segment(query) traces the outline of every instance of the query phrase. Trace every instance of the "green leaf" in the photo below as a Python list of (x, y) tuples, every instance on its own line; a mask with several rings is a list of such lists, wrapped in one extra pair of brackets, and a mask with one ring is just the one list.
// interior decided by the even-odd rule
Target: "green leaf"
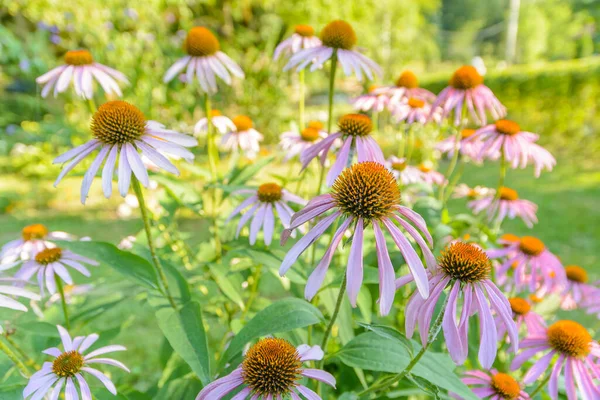
[(243, 347), (249, 342), (259, 337), (305, 327), (322, 321), (323, 317), (319, 310), (306, 301), (295, 298), (290, 298), (275, 302), (255, 315), (239, 333), (234, 338), (220, 360), (220, 368), (242, 351)]
[(90, 241), (63, 241), (58, 243), (61, 248), (65, 248), (76, 253), (95, 260), (106, 266), (110, 267), (147, 288), (156, 290), (158, 287), (154, 270), (152, 265), (145, 259), (137, 255), (119, 249), (111, 243)]
[(207, 341), (199, 303), (194, 301), (188, 303), (179, 310), (175, 310), (171, 308), (164, 308), (156, 312), (156, 316), (159, 325), (163, 333), (173, 348), (190, 366), (200, 379), (205, 386), (210, 380), (210, 360)]
[(413, 353), (413, 345), (410, 339), (406, 338), (406, 336), (394, 328), (382, 325), (359, 323), (358, 324), (367, 330), (375, 333), (382, 337), (389, 339), (396, 340), (400, 342), (407, 350), (412, 359)]
[(179, 180), (175, 180), (163, 175), (156, 175), (152, 178), (163, 186), (166, 192), (181, 205), (189, 208), (195, 211), (200, 211), (202, 208), (202, 198), (199, 192), (193, 186)]
[(31, 333), (35, 335), (40, 336), (52, 338), (58, 338), (59, 334), (55, 325), (46, 322), (42, 322), (32, 321), (33, 322), (19, 323), (16, 324), (17, 328)]
[(235, 167), (231, 172), (226, 178), (227, 183), (230, 185), (242, 185), (244, 184), (258, 173), (261, 169), (267, 165), (275, 158), (271, 156), (254, 162), (241, 168)]
[(0, 387), (0, 399), (5, 400), (23, 400), (23, 393), (24, 385), (6, 384), (1, 386)]
[(225, 296), (238, 305), (242, 310), (245, 308), (241, 293), (239, 291), (232, 283), (228, 276), (224, 272), (223, 264), (219, 265), (212, 263), (208, 264), (211, 274), (218, 286)]

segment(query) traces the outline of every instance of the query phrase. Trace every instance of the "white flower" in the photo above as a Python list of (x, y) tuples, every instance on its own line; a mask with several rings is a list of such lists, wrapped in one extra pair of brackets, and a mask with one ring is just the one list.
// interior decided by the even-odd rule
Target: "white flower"
[[(31, 259), (40, 251), (48, 247), (56, 247), (49, 241), (56, 240), (73, 240), (74, 236), (65, 232), (57, 231), (51, 232), (42, 224), (34, 224), (26, 226), (22, 229), (21, 238), (10, 241), (4, 245), (0, 251), (0, 269), (5, 269), (10, 268), (15, 265), (21, 260), (27, 260)], [(9, 266), (6, 264), (12, 264)]]
[[(236, 129), (235, 125), (231, 119), (227, 117), (222, 115), (219, 110), (213, 109), (211, 113), (210, 119), (212, 124), (221, 134), (225, 134)], [(204, 117), (197, 122), (194, 128), (194, 134), (199, 135), (207, 132), (208, 128), (208, 118)]]
[(279, 59), (282, 54), (295, 54), (301, 50), (315, 47), (321, 45), (320, 39), (314, 35), (314, 29), (308, 25), (296, 25), (294, 33), (288, 38), (278, 44), (274, 52), (273, 58), (275, 61)]
[(231, 151), (239, 149), (242, 150), (249, 159), (254, 159), (260, 150), (260, 146), (259, 142), (263, 140), (263, 135), (255, 129), (253, 127), (253, 123), (251, 119), (244, 115), (237, 115), (232, 121), (236, 128), (232, 130), (222, 136), (221, 147), (227, 151)]

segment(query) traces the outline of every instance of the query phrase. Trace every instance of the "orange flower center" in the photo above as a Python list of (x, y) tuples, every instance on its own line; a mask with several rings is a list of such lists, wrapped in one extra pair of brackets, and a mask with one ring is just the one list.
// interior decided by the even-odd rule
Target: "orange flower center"
[(425, 102), (423, 100), (416, 98), (409, 98), (408, 103), (408, 105), (412, 108), (422, 108), (425, 106)]
[(530, 294), (529, 297), (529, 298), (532, 302), (537, 304), (543, 301), (543, 298), (540, 297), (534, 294)]
[(572, 281), (580, 283), (587, 283), (588, 281), (588, 275), (586, 271), (586, 270), (579, 266), (574, 265), (570, 265), (565, 267), (565, 270), (567, 278), (571, 281)]
[(59, 248), (47, 248), (37, 253), (35, 257), (35, 261), (40, 264), (45, 265), (55, 262), (61, 259), (62, 255), (62, 250)]
[(427, 173), (432, 171), (432, 168), (425, 164), (421, 163), (418, 167), (421, 172)]
[(77, 351), (73, 350), (73, 351), (64, 352), (55, 359), (52, 364), (52, 372), (60, 377), (74, 377), (78, 373), (79, 373), (84, 364), (84, 357)]
[(380, 88), (380, 86), (378, 85), (370, 85), (368, 88), (368, 93), (371, 93)]
[(524, 299), (517, 297), (512, 297), (514, 298), (509, 298), (509, 302), (512, 310), (515, 314), (522, 315), (524, 315), (528, 313), (531, 309), (531, 305)]
[(302, 25), (296, 25), (295, 28), (295, 33), (301, 36), (305, 37), (309, 37), (314, 36), (314, 29), (312, 26), (308, 25), (304, 25), (300, 24)]
[(65, 55), (65, 60), (66, 64), (75, 66), (88, 65), (93, 63), (93, 58), (91, 54), (88, 50), (72, 50), (67, 52)]
[(590, 353), (590, 344), (592, 338), (588, 331), (583, 326), (576, 322), (568, 320), (561, 320), (550, 326), (547, 331), (548, 341), (551, 347), (560, 352), (568, 356), (580, 358), (586, 356)]
[(319, 130), (312, 128), (308, 127), (308, 128), (303, 129), (300, 134), (303, 141), (312, 142), (316, 141), (320, 136), (320, 134)]
[(285, 340), (277, 338), (266, 338), (259, 341), (249, 349), (242, 363), (242, 374), (243, 382), (251, 389), (253, 394), (264, 398), (269, 397), (279, 398), (284, 397), (289, 394), (301, 378), (302, 367), (302, 363), (295, 347)]
[(525, 236), (520, 239), (520, 244), (519, 246), (521, 251), (526, 254), (532, 256), (536, 256), (540, 254), (544, 251), (545, 247), (542, 241), (537, 238), (530, 236)]
[(441, 256), (438, 260), (440, 268), (450, 277), (461, 282), (470, 283), (476, 282), (488, 279), (491, 268), (491, 262), (485, 252), (478, 247), (468, 243), (458, 241), (449, 245), (442, 251)]
[(356, 136), (365, 136), (369, 135), (372, 131), (373, 127), (371, 119), (367, 116), (363, 114), (346, 114), (339, 119), (338, 124), (340, 131), (347, 135)]
[(183, 46), (188, 55), (196, 57), (209, 56), (217, 53), (220, 49), (220, 45), (218, 40), (214, 34), (208, 29), (204, 27), (194, 27), (189, 30)]
[(257, 191), (257, 196), (261, 202), (265, 202), (272, 203), (280, 200), (282, 196), (282, 187), (275, 183), (266, 183), (261, 185), (260, 185)]
[(353, 48), (357, 41), (356, 35), (351, 25), (344, 21), (340, 20), (335, 20), (326, 25), (321, 32), (321, 40), (323, 44), (328, 47), (349, 50)]
[(237, 132), (246, 131), (253, 127), (253, 123), (251, 119), (247, 116), (243, 115), (237, 115), (232, 121), (236, 127)]
[(322, 130), (324, 126), (322, 122), (318, 121), (311, 121), (308, 123), (308, 127), (311, 128), (319, 130)]
[(22, 237), (24, 241), (26, 241), (45, 238), (49, 231), (44, 225), (40, 224), (33, 224), (23, 228), (22, 233)]
[(509, 242), (520, 242), (520, 238), (516, 235), (508, 233), (507, 234), (503, 234), (500, 238), (501, 240)]
[(521, 389), (517, 381), (509, 375), (504, 373), (498, 373), (493, 375), (491, 385), (494, 390), (495, 390), (497, 395), (504, 399), (511, 400), (517, 399), (520, 395)]
[(516, 134), (520, 132), (520, 127), (516, 122), (508, 120), (502, 119), (497, 121), (496, 120), (495, 125), (496, 131), (502, 134), (511, 136)]
[(395, 83), (397, 87), (402, 87), (410, 89), (418, 88), (418, 79), (416, 75), (411, 71), (407, 70), (402, 73), (398, 78)]
[(477, 130), (473, 129), (466, 128), (461, 130), (461, 138), (464, 139), (465, 139), (473, 135), (476, 131)]
[(405, 161), (400, 161), (402, 162), (396, 162), (392, 163), (392, 169), (396, 170), (397, 171), (402, 171), (407, 168), (406, 167), (407, 165)]
[(369, 220), (378, 219), (391, 214), (395, 206), (400, 203), (400, 189), (392, 173), (382, 165), (376, 162), (362, 162), (345, 169), (338, 177), (332, 186), (332, 195), (341, 211), (348, 215)]
[(213, 117), (222, 116), (222, 113), (217, 109), (212, 109), (210, 112), (210, 116)]
[(118, 101), (110, 101), (100, 106), (92, 118), (91, 126), (92, 134), (101, 141), (108, 144), (115, 144), (132, 143), (139, 138), (145, 133), (146, 121), (144, 114), (136, 107), (124, 101), (116, 100)]
[(463, 90), (472, 89), (478, 86), (483, 83), (483, 78), (477, 71), (473, 66), (462, 66), (455, 71), (450, 80), (449, 83), (454, 88)]
[(500, 199), (502, 200), (513, 201), (518, 199), (518, 194), (516, 190), (506, 187), (501, 187), (500, 190)]

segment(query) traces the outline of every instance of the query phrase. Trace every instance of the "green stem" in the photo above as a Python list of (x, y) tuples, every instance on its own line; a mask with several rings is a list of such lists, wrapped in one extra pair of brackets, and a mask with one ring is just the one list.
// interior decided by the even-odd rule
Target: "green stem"
[(257, 265), (253, 275), (253, 280), (251, 289), (249, 297), (246, 303), (244, 311), (242, 315), (242, 320), (246, 320), (245, 319), (258, 293), (259, 282), (262, 270), (262, 264)]
[(30, 372), (27, 367), (4, 341), (0, 339), (0, 350), (5, 353), (10, 360), (14, 363), (19, 370), (25, 377), (29, 378)]
[[(205, 97), (205, 114), (208, 121), (207, 128), (207, 150), (209, 162), (209, 166), (213, 183), (217, 184), (218, 178), (218, 172), (217, 168), (219, 161), (219, 153), (215, 141), (211, 112), (211, 104), (209, 95), (206, 92)], [(212, 191), (212, 200), (213, 212), (212, 219), (214, 232), (216, 259), (220, 262), (222, 250), (220, 239), (218, 223), (218, 208), (219, 200), (216, 186)]]
[(346, 274), (344, 274), (336, 302), (335, 308), (330, 321), (325, 332), (324, 336), (322, 341), (321, 348), (325, 351), (328, 340), (336, 320), (340, 310), (342, 302), (346, 287), (347, 281)]
[(23, 349), (11, 338), (9, 334), (5, 332), (5, 337), (6, 339), (9, 343), (19, 354), (24, 360), (26, 365), (35, 368), (36, 370), (40, 368), (40, 367), (33, 359), (29, 357)]
[(408, 145), (408, 149), (406, 159), (407, 166), (410, 162), (413, 152), (415, 144), (415, 140), (414, 129), (411, 124), (408, 129), (408, 139), (407, 137)]
[(337, 66), (337, 54), (338, 53), (334, 52), (331, 61), (331, 67), (329, 87), (328, 107), (328, 134), (331, 134), (332, 128), (333, 107), (334, 93), (335, 77)]
[(89, 98), (91, 99), (87, 99), (87, 104), (91, 114), (93, 114), (92, 115), (96, 113), (97, 109), (95, 102), (93, 98)]
[(446, 204), (452, 194), (454, 188), (462, 176), (465, 167), (465, 163), (463, 158), (459, 159), (459, 165), (457, 173), (455, 175), (448, 185), (445, 196), (443, 200), (444, 204)]
[(303, 69), (299, 71), (299, 103), (300, 125), (300, 130), (303, 130), (305, 127), (305, 70)]
[(165, 294), (171, 305), (175, 310), (177, 308), (176, 304), (170, 292), (167, 278), (161, 263), (157, 255), (151, 231), (150, 221), (147, 209), (141, 186), (137, 178), (132, 175), (132, 183), (139, 205), (142, 219), (147, 238), (149, 249), (157, 275), (164, 288)]
[[(459, 150), (459, 145), (461, 138), (461, 129), (458, 127), (455, 137), (453, 157), (452, 158), (448, 168), (445, 174), (446, 182), (449, 182), (450, 177), (454, 171), (458, 161), (460, 153)], [(443, 202), (442, 209), (445, 205), (444, 198), (445, 190), (448, 184), (445, 183), (440, 186), (439, 195), (439, 200)]]
[(496, 199), (496, 200), (500, 198), (501, 194), (501, 190), (504, 185), (506, 174), (506, 163), (504, 151), (504, 147), (502, 146), (500, 150), (501, 154), (500, 163), (500, 169), (498, 185), (497, 190), (495, 195)]
[(551, 375), (549, 372), (547, 375), (537, 387), (531, 392), (529, 396), (533, 399), (533, 397), (543, 389), (547, 384), (551, 376)]
[(407, 139), (408, 131), (410, 128), (410, 126), (405, 124), (403, 132), (401, 130), (400, 134), (400, 138), (398, 150), (398, 156), (399, 158), (403, 158), (404, 156), (406, 144)]
[(65, 320), (65, 326), (67, 330), (70, 330), (70, 322), (68, 313), (68, 309), (65, 296), (64, 291), (63, 285), (61, 279), (55, 275), (55, 280), (61, 299), (62, 307)]

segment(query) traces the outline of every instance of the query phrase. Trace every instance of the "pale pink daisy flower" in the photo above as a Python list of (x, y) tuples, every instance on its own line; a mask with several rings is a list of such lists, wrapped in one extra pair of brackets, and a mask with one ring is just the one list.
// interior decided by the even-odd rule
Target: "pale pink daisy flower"
[(589, 284), (587, 271), (581, 267), (576, 265), (569, 265), (565, 267), (566, 280), (563, 288), (559, 293), (561, 296), (561, 307), (566, 310), (573, 310), (591, 301), (597, 301), (600, 295), (600, 288)]
[[(470, 386), (473, 393), (481, 399), (500, 400), (530, 400), (529, 394), (522, 389), (522, 385), (510, 375), (500, 372), (496, 369), (492, 369), (488, 372), (474, 370), (466, 371), (463, 378), (461, 379), (463, 383)], [(453, 397), (460, 399), (457, 395), (452, 394)]]
[(423, 125), (427, 123), (431, 119), (437, 122), (440, 118), (440, 113), (436, 110), (432, 111), (431, 105), (422, 99), (411, 97), (405, 102), (396, 104), (393, 108), (392, 113), (393, 118), (396, 123), (404, 122), (408, 124), (417, 123)]
[[(40, 295), (19, 287), (15, 287), (14, 284), (16, 283), (20, 284), (25, 282), (12, 278), (8, 278), (0, 277), (0, 308), (5, 308), (24, 312), (28, 311), (27, 307), (20, 303), (13, 297), (22, 297), (27, 298), (33, 301), (37, 301), (41, 300)], [(0, 324), (0, 334), (3, 333), (3, 329)], [(5, 285), (4, 283), (10, 283), (9, 285)]]
[(40, 251), (48, 247), (55, 247), (50, 241), (59, 240), (73, 240), (74, 236), (62, 231), (49, 231), (47, 227), (42, 224), (34, 224), (23, 227), (21, 234), (21, 238), (10, 241), (3, 246), (0, 251), (0, 270), (11, 267), (5, 264), (12, 264), (22, 260), (27, 260), (31, 259)]
[(65, 62), (66, 64), (53, 69), (36, 79), (36, 83), (44, 86), (40, 94), (44, 99), (54, 87), (54, 97), (63, 92), (68, 88), (71, 82), (77, 95), (86, 99), (92, 99), (94, 95), (94, 89), (93, 80), (97, 81), (107, 95), (123, 96), (118, 83), (119, 82), (127, 84), (129, 83), (125, 75), (118, 71), (101, 64), (94, 61), (91, 53), (87, 50), (70, 50), (65, 55)]
[(455, 71), (449, 82), (449, 86), (442, 90), (431, 108), (435, 109), (438, 107), (442, 107), (442, 117), (445, 118), (454, 112), (454, 117), (453, 124), (459, 126), (462, 122), (462, 114), (463, 106), (465, 106), (473, 121), (478, 125), (484, 125), (487, 121), (486, 112), (489, 112), (495, 120), (506, 116), (506, 109), (495, 96), (491, 90), (483, 84), (484, 79), (473, 66), (463, 66)]
[(499, 198), (494, 192), (484, 197), (470, 201), (467, 205), (475, 215), (485, 211), (490, 221), (494, 221), (500, 223), (507, 217), (512, 220), (517, 217), (521, 218), (527, 227), (532, 228), (538, 221), (536, 214), (538, 206), (531, 201), (520, 198), (516, 190), (506, 187), (501, 187)]
[(293, 55), (284, 68), (284, 71), (295, 68), (299, 71), (305, 68), (308, 64), (312, 63), (311, 72), (321, 67), (326, 61), (332, 58), (340, 63), (346, 76), (348, 76), (354, 73), (360, 82), (365, 74), (369, 80), (373, 80), (373, 71), (377, 76), (382, 76), (382, 71), (380, 66), (370, 59), (357, 51), (353, 50), (357, 41), (356, 35), (351, 25), (344, 21), (337, 20), (330, 23), (324, 27), (320, 35), (321, 45), (307, 49), (302, 50)]
[[(221, 114), (220, 110), (212, 109), (210, 113), (210, 122), (221, 134), (225, 134), (236, 129), (235, 125), (231, 119)], [(194, 132), (196, 135), (203, 134), (207, 133), (209, 120), (206, 116), (197, 122), (194, 127)]]
[(54, 247), (44, 249), (37, 253), (33, 259), (22, 262), (21, 266), (13, 278), (26, 282), (34, 275), (37, 275), (38, 284), (41, 295), (45, 295), (44, 284), (51, 294), (57, 293), (57, 285), (56, 280), (60, 279), (69, 285), (73, 285), (73, 281), (67, 267), (72, 268), (87, 277), (91, 276), (90, 272), (83, 264), (94, 266), (98, 266), (99, 262), (58, 247)]
[(564, 268), (558, 258), (548, 250), (542, 241), (532, 236), (525, 236), (516, 241), (512, 239), (506, 241), (502, 239), (498, 241), (504, 248), (486, 250), (488, 255), (492, 259), (500, 258), (504, 260), (497, 270), (499, 284), (504, 284), (502, 277), (508, 280), (508, 272), (513, 271), (512, 283), (517, 291), (528, 290), (532, 293), (543, 294), (554, 292), (564, 285), (566, 278)]
[(262, 134), (253, 128), (253, 121), (248, 116), (242, 115), (237, 115), (232, 121), (235, 127), (235, 129), (229, 131), (222, 136), (221, 147), (226, 150), (231, 152), (241, 150), (248, 159), (255, 159), (260, 149), (260, 143), (264, 138)]
[(432, 185), (441, 185), (446, 183), (447, 181), (444, 175), (437, 171), (433, 169), (430, 163), (426, 162), (419, 164), (418, 168), (421, 173), (422, 179), (425, 183)]
[[(450, 289), (444, 309), (442, 327), (446, 344), (452, 360), (458, 365), (463, 364), (467, 357), (469, 348), (468, 334), (469, 318), (477, 313), (479, 321), (480, 343), (478, 357), (482, 367), (490, 369), (496, 357), (498, 340), (497, 331), (497, 322), (506, 327), (514, 352), (518, 346), (518, 330), (513, 319), (509, 301), (490, 279), (491, 263), (486, 254), (476, 245), (455, 241), (447, 246), (438, 260), (438, 269), (428, 271), (431, 296), (426, 300), (414, 292), (406, 307), (405, 327), (408, 338), (413, 335), (416, 326), (418, 323), (422, 344), (426, 344), (435, 307), (446, 287)], [(397, 279), (396, 286), (398, 288), (413, 280), (411, 275)], [(462, 296), (462, 310), (456, 314)], [(492, 309), (500, 319), (495, 320), (492, 314)]]
[(456, 150), (457, 148), (461, 155), (466, 156), (475, 161), (479, 161), (478, 156), (483, 144), (480, 140), (470, 140), (470, 137), (473, 136), (476, 131), (473, 129), (462, 129), (460, 140), (456, 144), (456, 137), (451, 136), (437, 143), (435, 147), (440, 152), (447, 155), (447, 157), (451, 159), (454, 155), (455, 148)]
[(472, 188), (462, 182), (461, 184), (457, 185), (453, 193), (453, 198), (467, 198), (471, 200), (486, 196), (492, 193), (492, 195), (494, 191), (493, 189), (481, 186), (476, 186)]
[(301, 400), (300, 395), (311, 400), (323, 400), (315, 392), (300, 383), (303, 378), (315, 379), (335, 388), (336, 382), (335, 378), (327, 372), (319, 369), (305, 368), (302, 363), (309, 361), (319, 361), (325, 355), (319, 346), (310, 346), (305, 344), (295, 347), (286, 340), (272, 337), (260, 340), (248, 349), (241, 364), (228, 375), (214, 381), (203, 388), (195, 400), (220, 400), (238, 388), (242, 388), (231, 400), (257, 399), (280, 400), (289, 396), (292, 400)]
[(275, 49), (273, 58), (276, 62), (282, 55), (292, 55), (297, 53), (302, 50), (316, 47), (321, 45), (321, 40), (315, 35), (314, 28), (309, 25), (296, 25), (294, 29), (294, 33), (288, 38), (279, 43)]
[(290, 228), (285, 230), (281, 237), (283, 245), (292, 231), (307, 222), (316, 219), (332, 209), (333, 213), (325, 217), (319, 222), (289, 250), (282, 263), (279, 272), (283, 276), (309, 246), (317, 241), (332, 224), (339, 218), (341, 223), (333, 236), (329, 247), (321, 260), (309, 277), (305, 290), (305, 297), (309, 300), (313, 298), (322, 284), (336, 249), (340, 244), (347, 229), (353, 224), (354, 230), (346, 273), (347, 292), (351, 305), (356, 308), (358, 295), (363, 279), (363, 251), (365, 231), (371, 226), (375, 236), (379, 274), (379, 305), (381, 315), (387, 315), (392, 307), (395, 294), (395, 271), (390, 259), (383, 228), (389, 233), (402, 254), (415, 280), (419, 295), (426, 299), (429, 295), (429, 289), (425, 267), (408, 239), (396, 224), (397, 222), (418, 245), (422, 251), (429, 269), (435, 267), (435, 259), (431, 251), (432, 239), (425, 222), (420, 215), (408, 208), (400, 205), (400, 189), (392, 173), (381, 164), (374, 162), (360, 162), (344, 170), (335, 181), (331, 193), (318, 196), (311, 200), (305, 208), (292, 216)]
[(327, 137), (327, 132), (323, 130), (323, 124), (318, 121), (310, 121), (307, 127), (300, 131), (299, 133), (295, 125), (291, 131), (283, 132), (280, 138), (280, 147), (285, 153), (284, 161), (287, 161), (301, 154), (305, 150), (326, 137)]
[(385, 95), (389, 98), (388, 109), (392, 112), (398, 104), (406, 103), (411, 98), (421, 99), (428, 103), (433, 103), (437, 97), (428, 90), (423, 88), (420, 88), (417, 76), (411, 71), (408, 70), (403, 72), (396, 81), (394, 86), (384, 86), (376, 89), (374, 93), (380, 95)]
[[(508, 299), (513, 315), (515, 321), (518, 329), (525, 327), (528, 336), (547, 329), (544, 319), (538, 314), (531, 309), (532, 307), (530, 302), (520, 297), (513, 297)], [(500, 339), (504, 337), (507, 333), (506, 327), (500, 323), (500, 317), (496, 315), (496, 325), (498, 329), (498, 338)]]
[(166, 72), (163, 81), (166, 83), (170, 81), (180, 73), (185, 70), (186, 82), (191, 83), (196, 75), (203, 91), (207, 93), (216, 93), (218, 89), (217, 84), (217, 77), (224, 81), (227, 85), (231, 85), (232, 81), (231, 75), (235, 76), (239, 78), (244, 78), (244, 73), (240, 67), (228, 56), (224, 52), (220, 51), (220, 43), (213, 33), (208, 29), (204, 27), (194, 27), (189, 30), (183, 46), (184, 50), (188, 54), (174, 63)]
[(416, 166), (408, 165), (406, 158), (401, 158), (394, 156), (390, 156), (386, 162), (386, 166), (393, 174), (396, 179), (403, 185), (408, 185), (413, 184), (420, 183), (424, 182), (423, 175), (422, 171)]
[(290, 220), (294, 212), (287, 203), (291, 202), (296, 204), (305, 205), (306, 201), (298, 196), (291, 193), (275, 183), (266, 183), (259, 186), (257, 190), (247, 189), (239, 190), (233, 193), (249, 195), (243, 202), (236, 207), (227, 219), (227, 222), (247, 208), (250, 207), (241, 217), (236, 230), (236, 238), (238, 237), (245, 224), (249, 222), (251, 217), (249, 242), (253, 246), (256, 242), (258, 233), (262, 227), (264, 235), (264, 244), (270, 246), (273, 237), (275, 218), (275, 210), (284, 228), (288, 228), (290, 224)]
[(350, 104), (351, 103), (355, 110), (360, 111), (366, 112), (370, 111), (377, 112), (382, 112), (386, 107), (388, 105), (389, 99), (386, 94), (378, 93), (379, 86), (373, 85), (369, 87), (368, 92), (350, 100)]
[[(550, 373), (547, 391), (551, 399), (558, 400), (559, 377), (564, 369), (564, 384), (568, 400), (587, 399), (600, 399), (600, 385), (593, 380), (600, 379), (600, 369), (596, 363), (600, 355), (600, 344), (594, 341), (586, 328), (576, 322), (568, 320), (560, 320), (541, 332), (529, 336), (521, 342), (520, 348), (521, 352), (513, 359), (511, 366), (512, 371), (518, 369), (526, 362), (530, 360), (539, 352), (545, 352), (544, 356), (537, 360), (525, 375), (522, 382), (527, 385), (534, 382), (545, 373)], [(582, 397), (577, 397), (579, 392)]]
[(57, 326), (63, 346), (63, 351), (56, 347), (48, 348), (42, 352), (56, 358), (51, 362), (44, 362), (42, 368), (30, 377), (28, 383), (23, 392), (23, 399), (36, 400), (46, 397), (50, 400), (58, 400), (64, 387), (64, 395), (66, 400), (76, 400), (80, 398), (84, 400), (92, 400), (92, 394), (86, 378), (92, 376), (101, 381), (109, 392), (116, 396), (117, 392), (114, 384), (108, 376), (93, 367), (93, 364), (104, 364), (117, 367), (125, 371), (130, 372), (124, 364), (116, 360), (98, 356), (113, 352), (126, 350), (125, 346), (111, 345), (101, 347), (87, 354), (84, 353), (99, 339), (99, 335), (93, 334), (86, 336), (79, 336), (72, 339), (67, 330), (61, 326)]
[(118, 157), (118, 186), (121, 196), (125, 197), (130, 187), (132, 172), (142, 185), (147, 188), (150, 183), (147, 169), (142, 160), (140, 153), (162, 169), (174, 174), (179, 175), (179, 171), (162, 153), (168, 154), (175, 157), (181, 157), (191, 162), (195, 156), (184, 147), (196, 146), (197, 142), (193, 137), (167, 129), (161, 124), (155, 121), (147, 121), (143, 113), (136, 107), (123, 101), (110, 101), (100, 106), (92, 118), (91, 128), (94, 138), (86, 143), (68, 151), (54, 159), (53, 163), (64, 163), (69, 161), (63, 168), (55, 182), (54, 187), (78, 164), (93, 151), (100, 150), (84, 176), (81, 188), (81, 201), (84, 205), (94, 178), (102, 163), (106, 160), (102, 173), (102, 185), (105, 197), (109, 198), (112, 193), (112, 182)]
[(535, 171), (535, 176), (538, 177), (543, 169), (551, 171), (556, 164), (556, 160), (547, 150), (535, 143), (539, 137), (538, 135), (530, 132), (522, 131), (519, 125), (512, 121), (503, 119), (477, 130), (473, 135), (468, 138), (468, 142), (478, 143), (479, 151), (473, 154), (474, 158), (482, 160), (487, 159), (497, 160), (503, 153), (505, 161), (514, 169), (519, 168), (524, 168), (529, 164), (533, 163)]
[(336, 156), (336, 160), (328, 172), (326, 180), (327, 185), (331, 186), (336, 179), (340, 174), (351, 162), (355, 153), (359, 162), (374, 161), (381, 164), (386, 163), (381, 149), (371, 134), (373, 130), (373, 125), (371, 120), (368, 116), (361, 114), (346, 114), (338, 120), (339, 131), (330, 135), (318, 143), (307, 148), (301, 153), (300, 158), (303, 168), (306, 168), (312, 159), (319, 156), (321, 164), (324, 165), (329, 151), (337, 139), (341, 139), (343, 143)]

